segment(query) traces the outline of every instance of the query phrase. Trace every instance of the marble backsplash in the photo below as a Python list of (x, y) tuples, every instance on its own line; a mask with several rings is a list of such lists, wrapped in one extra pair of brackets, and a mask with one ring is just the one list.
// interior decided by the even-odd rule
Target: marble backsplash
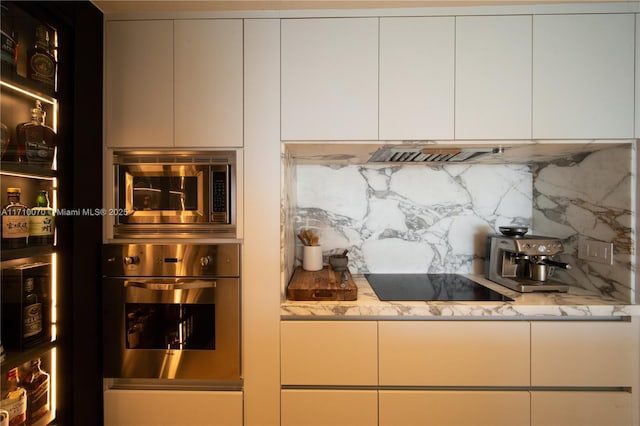
[(499, 226), (513, 224), (530, 226), (532, 216), (532, 171), (528, 165), (447, 165), (435, 166), (413, 165), (397, 166), (377, 165), (324, 166), (320, 165), (297, 165), (296, 170), (296, 198), (295, 223), (296, 229), (307, 228), (318, 232), (324, 253), (349, 249), (349, 268), (353, 273), (434, 272), (482, 273), (482, 260), (486, 235), (496, 231)]
[[(556, 278), (574, 285), (597, 291), (627, 302), (633, 300), (632, 272), (635, 261), (632, 251), (632, 155), (630, 145), (538, 163), (501, 165), (497, 164), (398, 165), (378, 164), (339, 165), (297, 164), (285, 154), (284, 161), (283, 223), (294, 224), (294, 228), (283, 227), (285, 278), (300, 260), (300, 247), (293, 234), (304, 227), (318, 232), (324, 254), (349, 249), (349, 269), (354, 273), (379, 272), (432, 272), (483, 273), (486, 235), (497, 232), (499, 226), (514, 224), (528, 226), (531, 233), (561, 237), (565, 245), (565, 252), (560, 259), (575, 266), (570, 272), (557, 272)], [(577, 245), (582, 237), (615, 243), (613, 266), (577, 260)]]
[[(536, 232), (561, 237), (566, 251), (562, 260), (574, 265), (570, 271), (555, 271), (562, 281), (628, 302), (634, 302), (633, 272), (636, 267), (633, 243), (635, 239), (633, 200), (634, 169), (632, 160), (635, 156), (631, 145), (626, 147), (618, 147), (545, 163), (533, 163), (533, 225)], [(578, 259), (578, 243), (586, 239), (613, 243), (613, 264), (605, 264)]]

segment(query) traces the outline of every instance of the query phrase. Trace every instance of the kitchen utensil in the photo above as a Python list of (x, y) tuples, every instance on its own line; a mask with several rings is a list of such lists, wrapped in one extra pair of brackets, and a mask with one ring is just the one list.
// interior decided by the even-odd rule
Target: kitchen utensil
[(299, 232), (298, 237), (303, 244), (303, 245), (308, 246), (315, 246), (319, 245), (319, 237), (316, 235), (310, 230), (304, 230), (304, 229)]
[(333, 255), (329, 256), (329, 263), (331, 267), (332, 267), (334, 271), (339, 272), (345, 271), (347, 268), (348, 261), (348, 257), (345, 255)]
[(507, 236), (520, 237), (525, 235), (528, 231), (528, 227), (520, 226), (500, 226), (499, 229), (502, 234)]

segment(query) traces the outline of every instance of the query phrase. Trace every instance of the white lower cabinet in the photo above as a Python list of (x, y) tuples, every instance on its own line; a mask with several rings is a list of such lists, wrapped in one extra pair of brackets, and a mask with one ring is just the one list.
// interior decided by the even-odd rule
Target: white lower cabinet
[(378, 385), (377, 373), (378, 364), (377, 357), (377, 323), (373, 321), (291, 321), (281, 323), (281, 384), (289, 385)]
[(334, 426), (338, 425), (345, 426), (378, 426), (378, 392), (374, 390), (296, 390), (282, 390), (281, 395), (282, 417), (281, 426)]
[(634, 364), (638, 362), (635, 358), (638, 344), (637, 329), (631, 321), (575, 321), (568, 322), (545, 321), (531, 323), (531, 386), (580, 387), (632, 387), (637, 379), (630, 374)]
[(386, 426), (508, 426), (529, 425), (529, 391), (422, 391), (380, 390), (379, 395), (379, 426)]
[(110, 389), (104, 392), (104, 426), (195, 426), (199, 425), (216, 426), (241, 426), (243, 422), (243, 396), (241, 391), (200, 391), (136, 390)]
[(519, 320), (455, 321), (286, 321), (281, 323), (282, 425), (339, 425), (422, 426), (518, 426), (628, 426), (640, 424), (638, 362), (640, 351), (640, 322), (634, 320), (538, 321)]
[(531, 395), (531, 426), (557, 426), (561, 425), (600, 426), (630, 426), (634, 424), (632, 420), (632, 400), (633, 396), (630, 392), (570, 391), (533, 391)]
[(413, 386), (529, 386), (530, 324), (524, 321), (384, 321), (379, 323), (379, 371), (380, 385)]

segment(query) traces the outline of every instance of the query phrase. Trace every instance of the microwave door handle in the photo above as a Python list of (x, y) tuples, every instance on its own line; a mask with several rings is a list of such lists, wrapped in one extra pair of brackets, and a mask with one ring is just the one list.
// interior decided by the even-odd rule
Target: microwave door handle
[(216, 288), (216, 280), (200, 280), (178, 283), (171, 282), (171, 283), (136, 281), (128, 280), (124, 282), (124, 287), (134, 287), (158, 291), (169, 291), (193, 289)]

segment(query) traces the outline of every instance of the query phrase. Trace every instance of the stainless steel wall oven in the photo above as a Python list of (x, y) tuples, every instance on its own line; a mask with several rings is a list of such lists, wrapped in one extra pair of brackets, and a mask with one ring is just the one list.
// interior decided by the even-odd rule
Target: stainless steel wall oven
[(236, 225), (236, 187), (235, 183), (236, 163), (236, 151), (116, 151), (113, 156), (115, 183), (115, 214), (114, 236), (125, 238), (147, 238), (151, 236), (182, 237), (235, 237)]
[(177, 244), (108, 244), (103, 246), (102, 256), (103, 274), (102, 286), (103, 308), (104, 377), (120, 379), (170, 379), (203, 380), (238, 386), (241, 381), (240, 338), (240, 246), (236, 243), (207, 245)]

